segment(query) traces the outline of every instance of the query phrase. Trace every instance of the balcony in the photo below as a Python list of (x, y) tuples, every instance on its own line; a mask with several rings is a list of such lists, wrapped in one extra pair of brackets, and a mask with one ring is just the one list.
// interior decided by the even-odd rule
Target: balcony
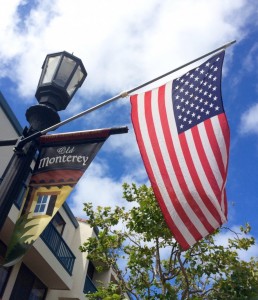
[(86, 294), (89, 293), (93, 293), (97, 291), (97, 289), (92, 281), (88, 275), (87, 274), (84, 286), (84, 290), (82, 291)]
[(64, 268), (70, 275), (72, 275), (73, 265), (74, 267), (75, 256), (70, 249), (60, 234), (53, 225), (54, 224), (50, 223), (48, 225), (41, 235), (41, 238)]

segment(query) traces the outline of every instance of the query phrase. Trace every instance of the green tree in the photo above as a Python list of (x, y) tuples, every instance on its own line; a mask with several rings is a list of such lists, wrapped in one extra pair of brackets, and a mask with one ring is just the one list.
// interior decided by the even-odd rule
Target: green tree
[[(228, 240), (228, 245), (224, 247), (216, 244), (215, 240), (221, 230), (230, 230), (224, 228), (217, 231), (196, 244), (187, 251), (183, 251), (174, 239), (166, 225), (152, 190), (145, 185), (138, 187), (134, 184), (130, 185), (124, 183), (124, 199), (129, 202), (134, 202), (133, 208), (127, 211), (124, 207), (117, 207), (113, 209), (109, 207), (99, 207), (94, 211), (92, 204), (85, 204), (84, 210), (92, 227), (99, 227), (98, 237), (87, 240), (81, 247), (81, 251), (86, 252), (89, 259), (95, 263), (99, 272), (108, 267), (114, 267), (118, 276), (118, 282), (112, 282), (106, 287), (99, 287), (98, 292), (86, 296), (90, 299), (124, 299), (123, 295), (128, 292), (136, 299), (212, 299), (231, 300), (258, 299), (258, 262), (254, 257), (248, 262), (239, 259), (238, 250), (248, 250), (255, 242), (254, 238), (250, 236), (250, 226), (240, 227), (239, 232), (234, 232), (234, 237)], [(123, 269), (118, 267), (124, 265)]]

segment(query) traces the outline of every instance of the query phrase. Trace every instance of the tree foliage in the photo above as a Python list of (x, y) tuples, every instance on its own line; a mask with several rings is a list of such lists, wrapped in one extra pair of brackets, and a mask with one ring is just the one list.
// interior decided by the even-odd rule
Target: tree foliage
[(229, 300), (258, 299), (258, 261), (254, 258), (247, 262), (240, 259), (238, 255), (238, 250), (248, 250), (255, 242), (254, 238), (250, 236), (250, 226), (240, 227), (239, 232), (233, 234), (233, 238), (229, 239), (226, 246), (222, 246), (217, 243), (220, 231), (230, 229), (221, 229), (197, 243), (187, 251), (183, 251), (173, 237), (166, 225), (163, 217), (155, 199), (152, 189), (144, 185), (140, 186), (124, 184), (124, 199), (133, 204), (131, 209), (127, 210), (123, 207), (116, 207), (112, 209), (108, 207), (98, 207), (96, 211), (91, 204), (85, 204), (84, 209), (87, 215), (89, 223), (92, 227), (98, 227), (99, 231), (98, 237), (87, 240), (81, 247), (81, 251), (86, 252), (89, 259), (97, 266), (98, 272), (110, 267), (116, 268), (117, 282), (111, 282), (109, 286), (98, 287), (98, 292), (86, 296), (90, 299), (124, 299), (123, 294), (128, 293), (135, 299), (208, 299)]

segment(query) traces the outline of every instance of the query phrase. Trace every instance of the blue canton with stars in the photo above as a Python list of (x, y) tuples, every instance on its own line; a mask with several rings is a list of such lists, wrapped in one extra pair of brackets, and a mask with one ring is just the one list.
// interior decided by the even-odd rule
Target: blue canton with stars
[(181, 133), (206, 120), (212, 117), (224, 112), (221, 95), (221, 80), (222, 66), (225, 52), (223, 51), (212, 57), (201, 65), (173, 81), (172, 90), (172, 97), (175, 119), (177, 126), (178, 133)]

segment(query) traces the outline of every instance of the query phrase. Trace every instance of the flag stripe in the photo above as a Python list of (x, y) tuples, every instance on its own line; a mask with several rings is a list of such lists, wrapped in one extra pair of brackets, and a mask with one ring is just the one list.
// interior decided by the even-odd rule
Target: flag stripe
[(220, 126), (216, 126), (217, 129), (216, 134), (218, 140), (220, 144), (220, 147), (222, 152), (225, 169), (227, 172), (228, 168), (229, 149), (230, 147), (230, 132), (227, 120), (225, 114), (220, 114), (218, 119)]
[[(223, 149), (221, 149), (220, 145), (220, 141), (217, 140), (215, 129), (216, 131), (217, 126), (220, 126), (219, 123), (218, 117), (214, 117), (210, 119), (205, 122), (205, 130), (207, 134), (208, 135), (206, 135), (209, 141), (210, 146), (210, 150), (212, 151), (214, 159), (216, 160), (216, 165), (218, 166), (221, 178), (222, 181), (225, 176), (226, 171), (225, 169), (226, 167), (223, 160), (223, 155), (222, 153)], [(223, 138), (223, 136), (220, 137)]]

